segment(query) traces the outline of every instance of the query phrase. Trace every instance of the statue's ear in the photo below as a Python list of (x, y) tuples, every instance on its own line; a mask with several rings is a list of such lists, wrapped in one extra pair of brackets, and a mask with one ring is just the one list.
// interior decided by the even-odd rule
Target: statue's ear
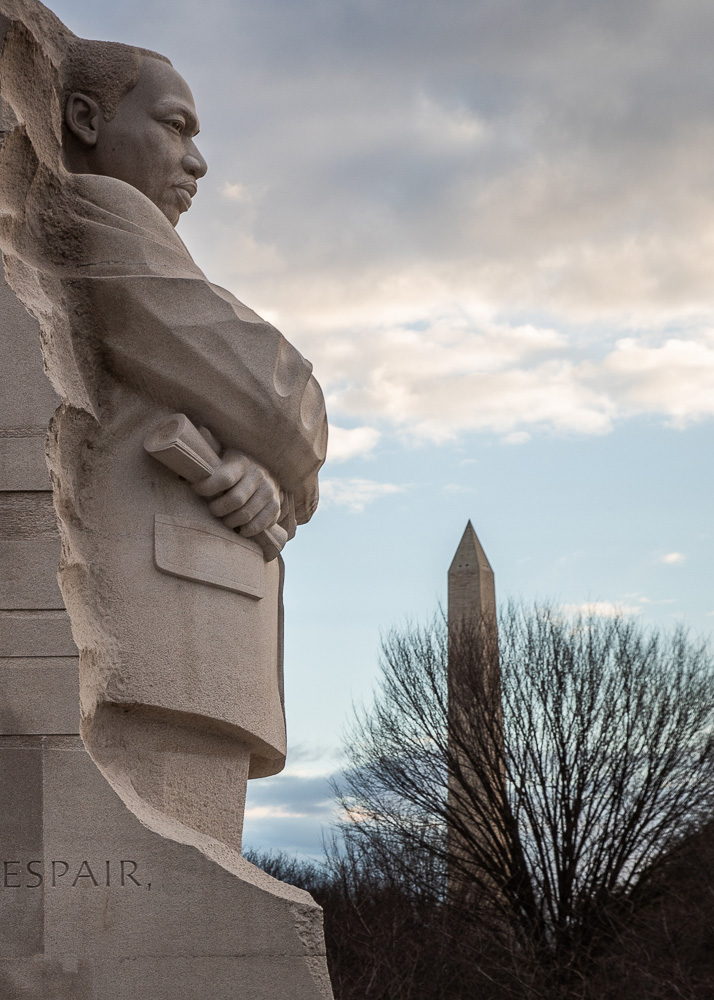
[(79, 93), (72, 93), (68, 98), (65, 109), (65, 123), (69, 131), (84, 145), (88, 147), (96, 147), (101, 111), (97, 103), (86, 95)]

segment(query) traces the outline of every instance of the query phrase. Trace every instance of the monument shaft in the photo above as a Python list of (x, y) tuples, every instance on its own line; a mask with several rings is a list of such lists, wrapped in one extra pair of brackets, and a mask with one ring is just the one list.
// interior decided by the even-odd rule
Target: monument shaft
[(484, 878), (480, 855), (485, 858), (503, 842), (501, 831), (502, 812), (496, 804), (505, 791), (502, 761), (502, 717), (498, 652), (498, 630), (494, 573), (469, 520), (448, 572), (449, 694), (449, 735), (448, 834), (450, 865), (449, 876), (451, 894), (460, 895), (468, 885), (468, 894), (474, 903), (474, 885)]

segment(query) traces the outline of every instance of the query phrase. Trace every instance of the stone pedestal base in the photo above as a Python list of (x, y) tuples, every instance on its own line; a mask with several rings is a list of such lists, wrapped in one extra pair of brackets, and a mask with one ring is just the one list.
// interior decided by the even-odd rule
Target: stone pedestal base
[(0, 742), (0, 994), (3, 1000), (329, 1000), (332, 996), (324, 958), (320, 910), (308, 894), (275, 881), (216, 843), (208, 852), (220, 858), (220, 865), (192, 846), (171, 842), (143, 827), (104, 780), (77, 736), (2, 736)]

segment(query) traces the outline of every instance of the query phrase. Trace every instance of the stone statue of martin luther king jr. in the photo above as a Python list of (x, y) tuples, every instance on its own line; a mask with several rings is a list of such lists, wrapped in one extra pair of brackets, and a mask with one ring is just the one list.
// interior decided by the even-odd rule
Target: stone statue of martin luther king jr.
[[(307, 361), (270, 325), (224, 290), (209, 283), (173, 229), (190, 205), (207, 167), (196, 145), (199, 122), (190, 88), (164, 57), (131, 46), (80, 40), (35, 0), (0, 0), (0, 91), (19, 121), (0, 151), (0, 236), (9, 282), (41, 323), (46, 370), (63, 401), (49, 429), (48, 452), (63, 548), (58, 578), (80, 652), (82, 738), (99, 768), (133, 812), (154, 830), (188, 843), (206, 837), (240, 851), (246, 779), (279, 772), (285, 761), (285, 731), (282, 694), (282, 559), (276, 553), (317, 505), (317, 473), (326, 452), (324, 400)], [(172, 445), (180, 464), (166, 468), (143, 444), (178, 427), (182, 419), (194, 437)], [(202, 474), (178, 476), (185, 458), (200, 461), (210, 456)]]

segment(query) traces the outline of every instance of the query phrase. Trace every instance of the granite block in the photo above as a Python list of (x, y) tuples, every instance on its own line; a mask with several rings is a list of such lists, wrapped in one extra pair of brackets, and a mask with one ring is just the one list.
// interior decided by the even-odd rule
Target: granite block
[(40, 658), (20, 657), (0, 660), (0, 734), (79, 734), (79, 690), (78, 661), (76, 657), (44, 657)]
[(45, 431), (19, 436), (5, 436), (0, 430), (0, 491), (21, 491), (31, 490), (36, 491), (51, 490), (51, 484), (45, 458)]
[(57, 581), (57, 568), (60, 555), (60, 541), (58, 535), (36, 538), (12, 539), (0, 539), (0, 609), (10, 610), (19, 609), (62, 609), (64, 605)]
[(63, 657), (76, 656), (78, 651), (73, 639), (69, 617), (65, 610), (0, 610), (0, 657)]

